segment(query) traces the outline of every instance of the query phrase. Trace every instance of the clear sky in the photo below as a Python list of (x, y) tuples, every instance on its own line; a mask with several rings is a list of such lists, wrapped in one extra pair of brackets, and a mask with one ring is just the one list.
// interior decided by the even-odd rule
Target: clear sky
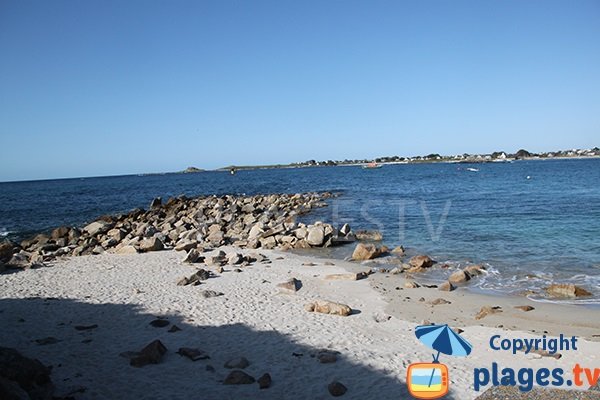
[(326, 159), (365, 158), (390, 155), (448, 154), (519, 150), (542, 151), (600, 146), (600, 1), (281, 1), (210, 1), (96, 0), (56, 1), (0, 0), (0, 181), (43, 178), (104, 175), (181, 170), (188, 166), (214, 168), (231, 164), (263, 164)]

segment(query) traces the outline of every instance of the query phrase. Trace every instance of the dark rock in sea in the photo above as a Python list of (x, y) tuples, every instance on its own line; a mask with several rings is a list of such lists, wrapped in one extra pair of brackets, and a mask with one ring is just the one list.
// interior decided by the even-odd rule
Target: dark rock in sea
[(176, 325), (172, 325), (170, 329), (168, 331), (169, 333), (173, 333), (183, 330)]
[(434, 262), (429, 256), (425, 255), (418, 255), (413, 257), (409, 260), (410, 267), (412, 268), (408, 271), (411, 272), (418, 272), (422, 269), (429, 268), (434, 264)]
[(50, 377), (51, 369), (45, 366), (38, 360), (28, 358), (20, 354), (17, 350), (10, 348), (0, 347), (0, 398), (7, 399), (52, 400), (55, 389)]
[(450, 283), (463, 283), (468, 281), (472, 278), (471, 277), (468, 273), (462, 270), (460, 270), (451, 274), (448, 279)]
[(379, 241), (383, 240), (383, 236), (380, 231), (376, 231), (360, 230), (355, 232), (355, 235), (356, 239), (363, 241)]
[(573, 284), (553, 284), (546, 288), (546, 292), (549, 296), (553, 297), (562, 298), (568, 298), (587, 297), (592, 295), (589, 291)]
[(358, 243), (355, 248), (352, 255), (352, 259), (357, 261), (370, 260), (380, 256), (385, 252), (383, 248), (376, 246), (372, 244), (368, 244)]
[(256, 382), (255, 378), (240, 370), (235, 370), (230, 372), (228, 376), (225, 378), (224, 383), (226, 385), (250, 384)]

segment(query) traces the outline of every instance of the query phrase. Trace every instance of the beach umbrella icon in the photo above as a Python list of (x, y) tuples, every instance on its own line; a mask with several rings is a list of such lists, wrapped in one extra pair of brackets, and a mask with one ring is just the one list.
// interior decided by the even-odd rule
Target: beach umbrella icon
[(420, 341), (427, 346), (438, 352), (436, 357), (434, 354), (434, 362), (438, 362), (439, 355), (441, 353), (453, 356), (465, 356), (469, 355), (472, 349), (472, 345), (456, 333), (446, 324), (444, 325), (429, 325), (417, 326), (415, 330), (415, 334)]
[[(433, 363), (439, 363), (438, 359), (440, 354), (441, 353), (453, 356), (465, 356), (469, 355), (472, 349), (472, 345), (456, 333), (446, 324), (442, 325), (429, 325), (417, 326), (415, 330), (415, 334), (420, 341), (427, 346), (437, 351), (437, 355), (433, 355)], [(433, 371), (429, 383), (430, 387), (433, 377)]]

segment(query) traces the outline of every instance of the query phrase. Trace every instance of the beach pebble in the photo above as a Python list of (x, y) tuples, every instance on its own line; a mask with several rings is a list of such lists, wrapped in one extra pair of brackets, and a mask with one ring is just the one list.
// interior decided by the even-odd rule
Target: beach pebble
[(180, 356), (184, 356), (188, 358), (193, 361), (202, 360), (210, 358), (207, 353), (203, 351), (196, 348), (192, 348), (182, 347), (177, 352)]
[(343, 384), (337, 381), (332, 381), (328, 386), (328, 390), (331, 395), (335, 397), (338, 397), (343, 395), (346, 393), (347, 389)]
[(437, 298), (437, 299), (431, 301), (430, 304), (433, 306), (440, 305), (451, 304), (451, 302), (445, 299), (441, 298)]
[(259, 377), (257, 381), (260, 389), (266, 389), (270, 387), (272, 380), (272, 379), (269, 373), (266, 373)]
[(519, 309), (525, 312), (528, 312), (534, 310), (535, 308), (531, 306), (527, 305), (524, 305), (520, 306), (516, 306), (513, 308)]
[(336, 351), (333, 351), (325, 349), (318, 352), (316, 357), (319, 362), (325, 364), (330, 363), (334, 363), (337, 361), (337, 357), (340, 353)]
[(210, 290), (202, 290), (201, 292), (200, 290), (200, 295), (205, 298), (211, 298), (220, 296), (225, 295), (221, 292)]
[(299, 290), (301, 287), (301, 281), (295, 278), (291, 278), (290, 280), (277, 284), (277, 287), (291, 292), (295, 292)]
[(374, 321), (378, 323), (381, 323), (386, 322), (391, 319), (391, 316), (386, 314), (379, 313), (375, 313), (373, 316)]
[(489, 315), (490, 315), (503, 312), (500, 306), (483, 306), (477, 314), (476, 315), (474, 319), (479, 320)]
[(411, 289), (418, 288), (421, 286), (416, 282), (412, 281), (408, 281), (404, 283), (404, 287)]

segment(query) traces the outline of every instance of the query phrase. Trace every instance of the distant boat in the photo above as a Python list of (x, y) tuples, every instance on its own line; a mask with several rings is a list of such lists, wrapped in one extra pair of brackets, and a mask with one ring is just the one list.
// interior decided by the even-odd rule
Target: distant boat
[(383, 165), (375, 163), (377, 162), (372, 162), (362, 166), (363, 169), (377, 169), (382, 167)]
[(230, 174), (233, 175), (235, 175), (237, 171), (236, 170), (235, 168), (231, 168), (230, 170)]
[(470, 167), (465, 169), (468, 171), (475, 172), (479, 172), (479, 169), (475, 168), (472, 168)]

